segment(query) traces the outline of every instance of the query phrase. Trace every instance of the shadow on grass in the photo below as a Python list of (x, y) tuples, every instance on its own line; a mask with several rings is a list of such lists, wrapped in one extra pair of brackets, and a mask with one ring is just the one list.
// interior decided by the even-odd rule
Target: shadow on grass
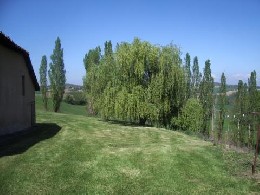
[(40, 142), (41, 141), (51, 138), (57, 134), (61, 129), (61, 127), (56, 124), (52, 123), (37, 123), (35, 126), (27, 130), (8, 135), (1, 136), (0, 139), (0, 158), (4, 156), (10, 156), (18, 154), (21, 154), (26, 151), (31, 147)]
[(151, 125), (146, 123), (145, 125), (142, 125), (138, 123), (134, 122), (125, 121), (117, 120), (101, 120), (99, 121), (104, 121), (109, 123), (112, 124), (117, 124), (121, 126), (125, 126), (136, 127), (154, 127)]

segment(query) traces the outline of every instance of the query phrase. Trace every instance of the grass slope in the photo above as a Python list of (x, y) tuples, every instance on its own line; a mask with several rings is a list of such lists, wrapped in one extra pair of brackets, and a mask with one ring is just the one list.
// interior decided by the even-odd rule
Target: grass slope
[(86, 194), (203, 194), (256, 194), (260, 192), (259, 180), (246, 177), (244, 173), (248, 173), (250, 167), (248, 164), (251, 159), (250, 155), (221, 150), (210, 143), (180, 133), (157, 128), (147, 127), (121, 126), (123, 125), (104, 122), (97, 119), (74, 114), (54, 113), (37, 110), (37, 126), (34, 131), (15, 139), (13, 143), (2, 147), (0, 151), (0, 194)]
[[(77, 105), (73, 105), (63, 102), (61, 103), (60, 112), (63, 113), (68, 114), (81, 115), (86, 116), (86, 106)], [(41, 94), (36, 94), (35, 99), (36, 110), (38, 111), (42, 111), (44, 110), (42, 100)], [(51, 98), (49, 99), (48, 100), (48, 110), (50, 111), (54, 110), (52, 108), (52, 102)]]

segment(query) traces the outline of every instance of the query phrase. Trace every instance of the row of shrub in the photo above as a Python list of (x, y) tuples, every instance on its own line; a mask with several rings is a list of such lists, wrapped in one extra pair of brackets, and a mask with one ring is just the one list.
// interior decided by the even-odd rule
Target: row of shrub
[(69, 104), (76, 105), (86, 105), (87, 102), (85, 94), (82, 92), (68, 92), (70, 93), (66, 93), (64, 99), (65, 102)]

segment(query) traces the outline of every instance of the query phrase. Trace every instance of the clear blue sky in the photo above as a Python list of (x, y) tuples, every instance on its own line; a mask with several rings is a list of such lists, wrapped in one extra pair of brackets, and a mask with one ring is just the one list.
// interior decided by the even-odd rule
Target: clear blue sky
[(67, 83), (82, 84), (82, 78), (85, 74), (83, 59), (88, 50), (99, 45), (103, 47), (105, 40), (111, 40), (114, 46), (119, 42), (126, 41), (131, 42), (135, 36), (155, 44), (165, 45), (172, 42), (180, 47), (184, 57), (185, 53), (189, 52), (192, 58), (198, 55), (201, 72), (203, 69), (205, 60), (210, 59), (212, 65), (211, 69), (216, 81), (220, 80), (221, 73), (224, 72), (227, 78), (227, 82), (236, 85), (239, 79), (246, 81), (251, 71), (256, 70), (257, 74), (258, 86), (260, 82), (260, 0), (173, 0), (169, 1), (143, 0), (119, 0), (115, 1), (103, 0), (90, 1), (78, 0), (73, 1), (47, 0), (38, 1), (34, 0), (0, 0), (0, 30), (29, 52), (30, 56), (37, 78), (39, 78), (39, 68), (42, 55), (47, 55), (49, 63), (55, 40), (58, 35), (61, 39), (64, 50), (64, 60), (67, 73)]

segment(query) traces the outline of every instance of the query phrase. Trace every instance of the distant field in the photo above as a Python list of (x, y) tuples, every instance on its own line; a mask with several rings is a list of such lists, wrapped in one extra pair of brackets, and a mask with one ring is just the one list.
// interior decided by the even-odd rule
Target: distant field
[[(40, 102), (37, 96), (37, 126), (34, 131), (15, 139), (12, 143), (1, 148), (0, 153), (0, 194), (251, 194), (260, 194), (260, 176), (256, 175), (253, 179), (250, 175), (250, 165), (252, 158), (252, 154), (245, 154), (222, 150), (208, 142), (177, 132), (157, 128), (128, 126), (100, 121), (99, 119), (87, 117), (82, 114), (85, 107), (77, 107), (63, 104), (62, 111), (66, 113), (71, 112), (72, 114), (46, 112), (39, 108)], [(260, 166), (257, 171), (260, 172)]]

